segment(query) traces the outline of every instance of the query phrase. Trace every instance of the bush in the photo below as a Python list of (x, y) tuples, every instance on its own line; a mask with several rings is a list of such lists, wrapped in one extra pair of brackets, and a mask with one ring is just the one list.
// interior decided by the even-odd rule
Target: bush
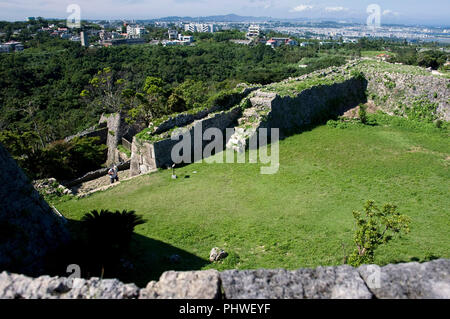
[(39, 156), (40, 160), (35, 166), (30, 168), (37, 177), (42, 178), (54, 177), (58, 179), (72, 179), (84, 174), (91, 170), (99, 168), (104, 162), (107, 148), (106, 145), (98, 145), (98, 138), (75, 138), (69, 142), (58, 141), (51, 144), (40, 152)]
[(141, 224), (145, 223), (145, 221), (142, 217), (137, 215), (135, 211), (118, 211), (112, 212), (108, 210), (101, 210), (99, 213), (96, 209), (86, 214), (82, 218), (83, 227), (87, 237), (87, 242), (90, 247), (102, 262), (114, 260), (122, 253), (128, 250), (135, 227)]
[(207, 102), (210, 107), (218, 106), (225, 110), (239, 103), (242, 99), (243, 98), (243, 94), (234, 90), (226, 90), (220, 92), (209, 98)]
[(352, 70), (351, 73), (351, 77), (361, 81), (366, 80), (364, 73), (361, 72), (356, 70)]
[(367, 106), (363, 105), (360, 105), (358, 115), (361, 122), (361, 123), (366, 124), (367, 124), (367, 111), (366, 113)]
[(99, 145), (99, 137), (89, 138), (75, 138), (68, 142), (62, 140), (51, 143), (43, 148), (40, 144), (37, 137), (33, 132), (17, 133), (5, 130), (0, 133), (0, 141), (7, 149), (31, 179), (40, 179), (52, 177), (59, 179), (73, 179), (91, 170), (99, 168), (106, 161), (106, 145)]
[(395, 235), (409, 232), (410, 217), (399, 213), (396, 206), (391, 204), (385, 204), (381, 210), (375, 206), (374, 201), (367, 201), (364, 207), (364, 213), (354, 211), (353, 215), (356, 221), (357, 229), (354, 236), (354, 240), (356, 247), (352, 254), (349, 256), (348, 263), (356, 268), (362, 264), (370, 264), (374, 262), (374, 254), (376, 249), (382, 244), (386, 244), (393, 239)]

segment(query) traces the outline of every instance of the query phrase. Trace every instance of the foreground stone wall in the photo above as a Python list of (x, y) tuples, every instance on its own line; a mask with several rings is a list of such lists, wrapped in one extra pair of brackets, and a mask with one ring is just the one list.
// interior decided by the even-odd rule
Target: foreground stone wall
[(104, 279), (92, 278), (88, 280), (43, 276), (35, 279), (21, 275), (0, 272), (0, 299), (26, 298), (41, 299), (193, 299), (359, 299), (386, 298), (411, 299), (450, 298), (450, 259), (440, 259), (420, 264), (416, 262), (383, 266), (367, 265), (355, 268), (346, 265), (333, 267), (319, 267), (315, 269), (301, 269), (289, 271), (283, 269), (269, 270), (264, 269), (254, 270), (232, 270), (221, 272), (214, 270), (183, 272), (170, 271), (163, 273), (158, 282), (152, 281), (143, 290), (132, 284), (125, 284), (115, 279)]
[(42, 274), (44, 266), (44, 259), (47, 254), (69, 240), (69, 234), (65, 227), (61, 218), (57, 216), (30, 183), (26, 176), (4, 148), (0, 144), (0, 161), (2, 168), (0, 176), (0, 269), (30, 274)]

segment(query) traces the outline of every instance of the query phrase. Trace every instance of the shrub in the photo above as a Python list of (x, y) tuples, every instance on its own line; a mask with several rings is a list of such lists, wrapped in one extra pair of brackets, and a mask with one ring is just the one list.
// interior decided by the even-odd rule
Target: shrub
[(85, 228), (89, 243), (102, 250), (108, 251), (117, 250), (121, 251), (127, 248), (130, 242), (135, 226), (145, 223), (145, 221), (142, 217), (137, 215), (135, 211), (117, 211), (113, 212), (106, 210), (101, 210), (99, 213), (96, 209), (86, 214), (81, 218)]
[(364, 73), (361, 72), (356, 70), (352, 70), (351, 73), (351, 77), (362, 81), (366, 79)]
[(365, 105), (360, 105), (358, 115), (361, 122), (361, 123), (366, 124), (367, 124), (367, 111), (366, 113), (367, 106)]
[(208, 99), (207, 104), (210, 107), (218, 106), (225, 110), (237, 104), (242, 100), (243, 96), (243, 94), (234, 90), (226, 90), (218, 93), (212, 96)]
[(386, 244), (393, 239), (395, 235), (409, 232), (410, 217), (399, 213), (396, 206), (391, 204), (385, 204), (381, 210), (375, 206), (374, 201), (367, 201), (364, 207), (364, 213), (354, 211), (353, 215), (356, 221), (357, 229), (354, 236), (354, 240), (356, 247), (352, 254), (349, 257), (348, 261), (350, 265), (357, 267), (363, 264), (373, 263), (375, 250), (382, 244)]
[(75, 178), (89, 171), (100, 167), (105, 160), (107, 145), (98, 145), (99, 137), (95, 138), (75, 138), (69, 142), (61, 141), (54, 142), (44, 149), (39, 152), (39, 161), (31, 168), (37, 177), (41, 178), (54, 177), (60, 179), (70, 179)]
[(40, 146), (36, 140), (37, 138), (33, 132), (26, 132), (21, 134), (6, 130), (0, 133), (0, 142), (6, 147), (13, 157), (25, 171), (30, 179), (39, 179), (53, 177), (60, 179), (73, 179), (91, 170), (97, 169), (103, 164), (106, 159), (106, 145), (99, 144), (99, 137), (94, 137), (90, 138), (86, 137), (81, 138), (77, 137), (68, 142), (62, 140), (54, 142), (44, 147)]

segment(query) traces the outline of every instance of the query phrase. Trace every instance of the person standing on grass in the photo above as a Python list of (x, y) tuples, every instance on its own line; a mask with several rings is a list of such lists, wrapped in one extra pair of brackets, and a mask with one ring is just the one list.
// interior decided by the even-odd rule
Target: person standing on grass
[(113, 184), (116, 180), (119, 181), (118, 175), (117, 172), (118, 174), (117, 166), (114, 165), (114, 166), (109, 169), (108, 174), (109, 175), (111, 184)]
[(114, 164), (113, 168), (115, 172), (116, 178), (117, 183), (119, 180), (118, 171), (118, 167)]

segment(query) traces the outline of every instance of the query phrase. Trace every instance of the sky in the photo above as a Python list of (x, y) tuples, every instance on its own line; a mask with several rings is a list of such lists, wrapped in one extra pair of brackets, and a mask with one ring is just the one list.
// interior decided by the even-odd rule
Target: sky
[(395, 23), (412, 25), (417, 24), (440, 25), (450, 26), (450, 0), (444, 0), (348, 0), (0, 0), (0, 20), (16, 21), (23, 20), (30, 16), (41, 16), (47, 18), (66, 18), (71, 14), (66, 12), (69, 4), (76, 4), (81, 7), (81, 19), (150, 19), (171, 16), (189, 16), (193, 17), (202, 16), (236, 14), (244, 16), (266, 16), (276, 18), (336, 19), (340, 21), (347, 21), (351, 19), (364, 22), (369, 14), (366, 12), (368, 4), (378, 4), (381, 9), (381, 23), (391, 24)]

